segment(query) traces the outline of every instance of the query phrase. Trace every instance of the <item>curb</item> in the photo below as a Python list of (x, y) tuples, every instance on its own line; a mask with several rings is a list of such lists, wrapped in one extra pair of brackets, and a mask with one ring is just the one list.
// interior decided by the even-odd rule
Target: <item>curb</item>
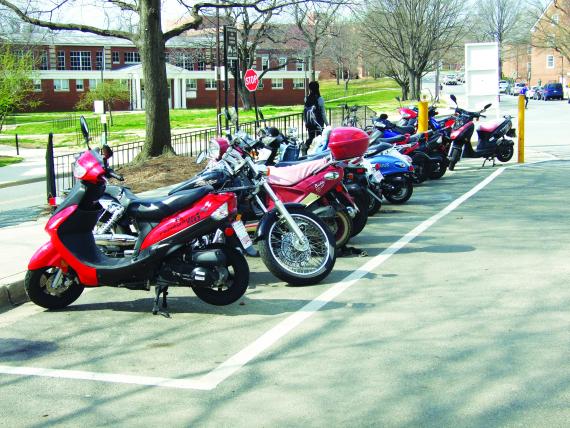
[(0, 189), (28, 184), (44, 181), (47, 179), (44, 177), (34, 177), (36, 178), (32, 178), (21, 180), (8, 182), (0, 183)]
[(24, 280), (25, 279), (21, 278), (10, 284), (0, 285), (0, 312), (3, 312), (13, 307), (24, 303), (30, 300), (29, 299), (24, 287)]

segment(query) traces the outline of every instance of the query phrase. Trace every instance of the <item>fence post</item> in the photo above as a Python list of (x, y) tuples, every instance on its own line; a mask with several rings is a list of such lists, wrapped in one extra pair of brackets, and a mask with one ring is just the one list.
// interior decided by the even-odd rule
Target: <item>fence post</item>
[(46, 188), (48, 203), (50, 197), (56, 197), (56, 182), (54, 162), (53, 143), (53, 133), (49, 133), (48, 142), (46, 153)]
[(16, 154), (19, 155), (19, 145), (18, 134), (15, 134), (15, 138), (16, 150)]

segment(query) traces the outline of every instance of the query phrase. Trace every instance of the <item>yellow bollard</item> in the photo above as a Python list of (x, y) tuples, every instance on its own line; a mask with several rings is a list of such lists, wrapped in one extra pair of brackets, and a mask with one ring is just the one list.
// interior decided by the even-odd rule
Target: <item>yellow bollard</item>
[(524, 154), (525, 156), (524, 147), (524, 137), (525, 115), (525, 95), (520, 94), (518, 98), (518, 159), (518, 163), (525, 163)]
[(428, 131), (428, 102), (426, 101), (419, 101), (418, 106), (418, 133)]

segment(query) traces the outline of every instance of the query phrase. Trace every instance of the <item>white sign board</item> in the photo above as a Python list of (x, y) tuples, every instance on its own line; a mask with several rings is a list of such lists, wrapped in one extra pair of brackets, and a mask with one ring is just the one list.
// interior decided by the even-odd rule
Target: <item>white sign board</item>
[(498, 105), (499, 83), (499, 54), (498, 43), (493, 43), (473, 43), (465, 44), (465, 88), (467, 100), (467, 109), (472, 110), (480, 109), (484, 104), (491, 103)]
[(95, 100), (94, 103), (94, 113), (97, 114), (103, 114), (105, 113), (104, 108), (104, 101), (100, 100)]

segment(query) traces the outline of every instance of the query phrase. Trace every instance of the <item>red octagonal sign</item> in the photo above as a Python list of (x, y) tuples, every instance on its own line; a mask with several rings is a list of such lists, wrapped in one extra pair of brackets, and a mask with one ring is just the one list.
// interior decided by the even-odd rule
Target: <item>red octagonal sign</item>
[(256, 71), (252, 69), (248, 69), (245, 73), (244, 78), (246, 88), (251, 92), (257, 91), (256, 90), (258, 86), (259, 82), (259, 80)]

